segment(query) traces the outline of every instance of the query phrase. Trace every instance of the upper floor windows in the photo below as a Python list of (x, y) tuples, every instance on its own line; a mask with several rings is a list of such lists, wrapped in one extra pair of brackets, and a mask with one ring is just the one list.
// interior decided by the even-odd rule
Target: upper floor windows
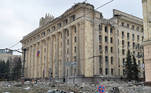
[(130, 36), (128, 32), (127, 34), (127, 38), (129, 41)]
[(139, 27), (137, 27), (136, 30), (139, 31)]
[(99, 40), (100, 44), (102, 40), (102, 36), (100, 35), (99, 35)]
[(77, 40), (77, 38), (75, 36), (74, 39), (75, 43)]
[(68, 24), (68, 19), (66, 19), (63, 21), (64, 25)]
[(47, 33), (50, 33), (50, 29), (49, 30), (48, 28)]
[(99, 26), (99, 31), (103, 30), (102, 29), (100, 23)]
[(111, 37), (110, 39), (110, 43), (113, 43), (113, 38)]
[(62, 23), (59, 23), (57, 25), (59, 29), (62, 25), (60, 24)]
[(108, 29), (106, 25), (105, 28), (105, 32), (108, 32)]
[(139, 35), (137, 35), (137, 41), (139, 41)]
[(133, 31), (135, 27), (133, 24), (131, 28)]
[(56, 28), (54, 25), (52, 28), (53, 32)]
[(42, 37), (45, 36), (45, 32), (42, 32), (41, 35)]
[(72, 21), (75, 21), (76, 16), (74, 15), (73, 14), (70, 18), (72, 23)]
[(121, 25), (124, 26), (124, 22), (122, 22)]
[(105, 41), (107, 44), (108, 40), (108, 37), (106, 35), (105, 37)]
[(124, 37), (124, 32), (122, 30), (122, 40)]
[(132, 39), (134, 42), (135, 38), (135, 35), (133, 33), (132, 35)]
[(113, 28), (111, 26), (110, 31), (111, 35), (113, 32)]
[(103, 46), (99, 45), (99, 51), (102, 52), (102, 47)]
[(127, 28), (129, 28), (129, 24), (127, 24)]
[(105, 46), (105, 53), (108, 53), (108, 46)]

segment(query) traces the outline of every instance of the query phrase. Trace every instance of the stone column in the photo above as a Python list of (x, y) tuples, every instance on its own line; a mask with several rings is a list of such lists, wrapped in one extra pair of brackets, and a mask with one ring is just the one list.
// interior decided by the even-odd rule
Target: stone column
[(43, 63), (43, 43), (44, 42), (40, 41), (40, 69), (39, 67), (40, 73), (40, 78), (44, 77), (43, 76), (43, 71), (42, 67)]
[(52, 50), (53, 48), (52, 53), (53, 53), (52, 56), (52, 73), (54, 79), (56, 75), (55, 63), (56, 61), (56, 39), (54, 35), (52, 37)]
[[(37, 78), (40, 78), (40, 57), (41, 53), (40, 52), (39, 57), (37, 54)], [(37, 49), (37, 53), (38, 51), (41, 52), (40, 50), (40, 42), (38, 42)]]
[(26, 57), (25, 62), (25, 66), (24, 70), (25, 78), (28, 78), (28, 66), (29, 58), (28, 60), (29, 54), (28, 56), (29, 52), (29, 48), (26, 48)]
[(47, 58), (46, 69), (46, 77), (49, 78), (49, 72), (50, 68), (49, 70), (50, 66), (50, 37), (48, 37), (46, 41), (47, 41), (47, 56), (46, 54)]
[(57, 79), (59, 76), (59, 59), (58, 61), (59, 55), (59, 35), (60, 34), (56, 33), (56, 44), (55, 48), (56, 46), (55, 50), (55, 54), (56, 52), (55, 57), (56, 55), (55, 60), (55, 69)]
[(53, 41), (52, 43), (53, 39), (53, 36), (50, 36), (50, 42), (49, 40), (50, 44), (49, 43), (50, 47), (50, 52), (49, 50), (50, 58), (50, 63), (49, 61), (50, 66), (49, 70), (50, 76), (50, 78), (52, 78), (53, 72)]
[(79, 33), (80, 29), (80, 24), (78, 24), (80, 23), (76, 24), (76, 30), (77, 28), (76, 34), (77, 40), (76, 44), (77, 42), (77, 54), (76, 52), (77, 60), (76, 58), (77, 62), (76, 73), (76, 75), (80, 75), (80, 66), (81, 68), (80, 61), (80, 40), (79, 42), (80, 38), (80, 33), (79, 35), (80, 31)]
[(102, 26), (102, 42), (103, 40), (102, 45), (102, 74), (105, 75), (105, 45), (104, 47), (105, 43), (104, 40), (105, 42), (104, 38), (105, 34), (104, 36), (105, 32), (105, 28), (104, 30), (105, 27), (103, 23)]
[(63, 76), (65, 79), (65, 31), (63, 29), (62, 36), (62, 56), (63, 68)]
[(34, 63), (35, 61), (34, 68), (34, 78), (37, 78), (37, 46), (38, 46), (36, 42), (35, 46), (35, 50), (34, 55), (35, 60)]
[(110, 25), (108, 25), (108, 36), (107, 34), (108, 38), (108, 75), (111, 76), (111, 59), (110, 61), (111, 56), (110, 47), (111, 47), (110, 38)]

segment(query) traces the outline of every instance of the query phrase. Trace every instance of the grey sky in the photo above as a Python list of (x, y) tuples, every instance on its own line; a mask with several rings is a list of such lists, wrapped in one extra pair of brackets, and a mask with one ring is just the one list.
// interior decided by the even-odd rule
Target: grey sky
[[(26, 35), (38, 27), (40, 17), (45, 16), (46, 13), (49, 13), (55, 16), (56, 17), (60, 15), (66, 10), (71, 7), (75, 3), (85, 1), (83, 0), (0, 0), (0, 48), (4, 48), (9, 47), (22, 39), (22, 37)], [(98, 11), (102, 12), (104, 17), (107, 18), (113, 17), (112, 16), (112, 9), (117, 9), (122, 11), (142, 18), (142, 7), (141, 0), (113, 0), (115, 1), (111, 3), (98, 10)], [(95, 8), (111, 0), (87, 0), (87, 2), (92, 4), (96, 7)], [(21, 48), (21, 44), (20, 44), (15, 47), (12, 49), (16, 49)]]

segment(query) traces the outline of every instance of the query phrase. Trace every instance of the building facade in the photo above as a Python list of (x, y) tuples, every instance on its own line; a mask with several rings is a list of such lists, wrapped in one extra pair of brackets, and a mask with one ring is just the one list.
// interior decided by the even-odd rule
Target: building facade
[(16, 57), (18, 55), (13, 55), (13, 51), (4, 49), (0, 49), (0, 60), (6, 62), (9, 60), (9, 61)]
[[(141, 44), (143, 37), (143, 23), (142, 19), (136, 17), (122, 12), (117, 10), (113, 10), (113, 15), (114, 15), (111, 19), (107, 19), (103, 18), (102, 14), (94, 9), (94, 6), (87, 3), (78, 3), (61, 15), (61, 16), (54, 19), (54, 17), (46, 14), (46, 17), (40, 19), (40, 26), (35, 30), (24, 37), (21, 41), (24, 50), (25, 65), (24, 74), (26, 78), (59, 78), (86, 77), (97, 77), (101, 76), (106, 77), (113, 77), (118, 78), (124, 76), (123, 65), (125, 61), (128, 48), (135, 56), (143, 74), (143, 48)], [(142, 78), (143, 76), (141, 73), (140, 75)]]
[(145, 36), (143, 44), (144, 46), (144, 55), (145, 69), (145, 79), (146, 83), (150, 83), (151, 85), (151, 73), (150, 75), (151, 71), (151, 53), (150, 55), (151, 51), (151, 1), (149, 0), (142, 0), (143, 5), (143, 9), (144, 23), (144, 38)]

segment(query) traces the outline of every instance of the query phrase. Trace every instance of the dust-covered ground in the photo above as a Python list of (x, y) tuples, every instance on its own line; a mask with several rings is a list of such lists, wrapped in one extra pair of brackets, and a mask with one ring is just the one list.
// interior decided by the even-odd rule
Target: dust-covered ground
[[(105, 88), (105, 93), (151, 93), (151, 87), (143, 85), (143, 82), (136, 83), (132, 82), (116, 81), (103, 81), (97, 84), (83, 83), (78, 84), (66, 83), (57, 83), (59, 82), (54, 83), (47, 81), (40, 81), (36, 83), (33, 83), (29, 81), (27, 81), (23, 84), (20, 82), (8, 82), (4, 81), (6, 82), (0, 82), (0, 93), (95, 93), (97, 92), (97, 88), (99, 85), (103, 85)], [(53, 90), (57, 91), (55, 92), (49, 92)]]

